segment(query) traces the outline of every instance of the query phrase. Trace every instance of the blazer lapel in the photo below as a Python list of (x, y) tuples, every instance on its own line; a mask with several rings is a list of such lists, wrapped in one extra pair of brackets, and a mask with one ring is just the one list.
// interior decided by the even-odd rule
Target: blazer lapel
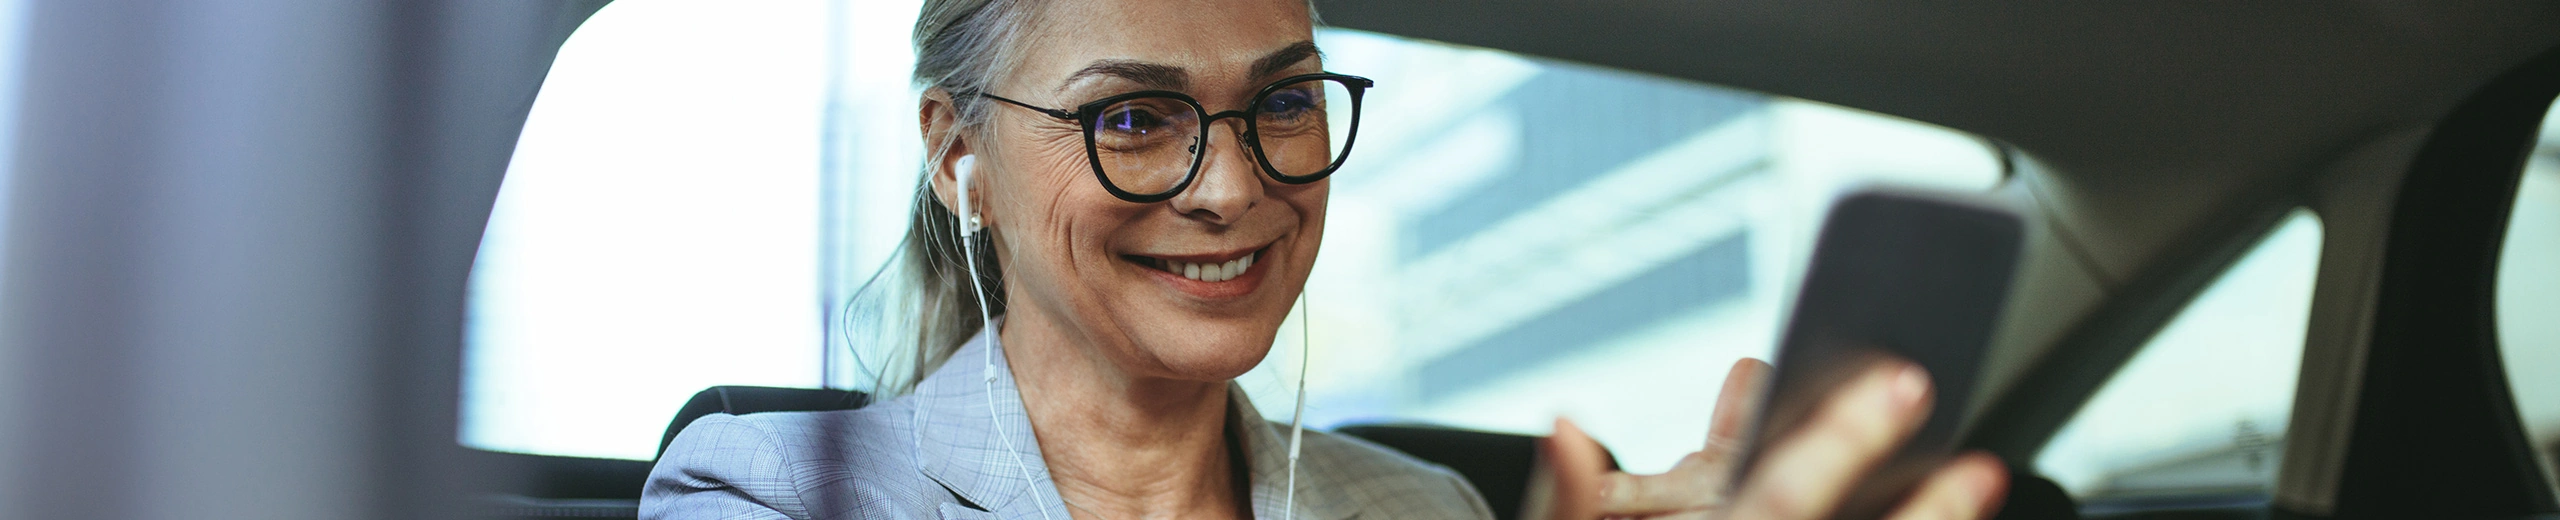
[(938, 518), (945, 520), (996, 520), (1000, 518), (993, 513), (971, 509), (956, 503), (944, 503), (939, 505)]
[[(983, 330), (915, 388), (914, 438), (920, 471), (970, 503), (998, 513), (985, 518), (1042, 518), (1041, 510), (1052, 510), (1051, 517), (1066, 518), (1064, 504), (1058, 501), (998, 340)], [(952, 511), (969, 508), (947, 503), (942, 509), (944, 518), (954, 518)]]
[(1231, 381), (1228, 388), (1231, 413), (1228, 427), (1239, 433), (1238, 438), (1244, 443), (1251, 484), (1251, 498), (1255, 517), (1263, 519), (1341, 520), (1356, 517), (1358, 512), (1348, 509), (1338, 500), (1325, 500), (1322, 491), (1330, 488), (1322, 478), (1323, 470), (1309, 466), (1314, 460), (1301, 457), (1296, 479), (1295, 514), (1289, 515), (1287, 490), (1290, 479), (1288, 461), (1288, 430), (1286, 426), (1266, 420), (1251, 403), (1241, 386)]

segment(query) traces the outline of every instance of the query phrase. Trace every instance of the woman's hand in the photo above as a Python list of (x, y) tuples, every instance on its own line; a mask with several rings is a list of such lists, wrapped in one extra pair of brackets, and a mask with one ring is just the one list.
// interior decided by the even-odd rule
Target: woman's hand
[[(1704, 449), (1685, 456), (1670, 472), (1656, 475), (1633, 475), (1607, 469), (1603, 447), (1562, 418), (1542, 451), (1547, 474), (1538, 476), (1528, 508), (1550, 520), (1579, 520), (1605, 518), (1774, 520), (1825, 520), (1869, 471), (1890, 456), (1927, 416), (1930, 390), (1926, 373), (1902, 360), (1882, 363), (1825, 398), (1816, 416), (1799, 431), (1770, 443), (1765, 458), (1737, 489), (1725, 481), (1741, 461), (1745, 427), (1757, 411), (1759, 392), (1771, 369), (1765, 362), (1747, 358), (1735, 363), (1717, 400)], [(1979, 452), (1964, 454), (1934, 470), (1888, 518), (1895, 520), (1966, 520), (1986, 518), (1995, 512), (2006, 485), (2007, 473), (1996, 457)]]

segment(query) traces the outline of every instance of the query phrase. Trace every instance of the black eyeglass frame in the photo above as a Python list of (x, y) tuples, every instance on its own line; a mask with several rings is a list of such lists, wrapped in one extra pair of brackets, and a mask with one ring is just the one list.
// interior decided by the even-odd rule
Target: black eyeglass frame
[[(1323, 179), (1339, 169), (1347, 159), (1355, 143), (1365, 90), (1374, 86), (1374, 81), (1363, 77), (1331, 73), (1315, 73), (1283, 78), (1260, 89), (1248, 102), (1245, 109), (1210, 113), (1194, 98), (1184, 93), (1165, 90), (1147, 90), (1114, 95), (1080, 105), (1073, 111), (1043, 107), (983, 92), (974, 95), (1014, 105), (1060, 119), (1076, 122), (1084, 135), (1090, 165), (1096, 178), (1105, 189), (1116, 197), (1134, 203), (1150, 203), (1168, 200), (1185, 191), (1196, 179), (1208, 149), (1206, 142), (1216, 121), (1227, 118), (1242, 118), (1247, 128), (1240, 140), (1250, 150), (1266, 175), (1285, 184), (1307, 184)], [(1203, 116), (1199, 124), (1201, 129), (1193, 144), (1193, 158), (1186, 174), (1176, 185), (1161, 193), (1143, 194), (1127, 191), (1113, 184), (1105, 172), (1096, 142), (1095, 127), (1104, 110), (1118, 103), (1141, 98), (1164, 98), (1182, 102)], [(1255, 116), (1268, 97), (1284, 86), (1316, 80), (1337, 81), (1345, 86), (1352, 104), (1350, 125), (1341, 148), (1324, 169), (1314, 173), (1294, 176), (1282, 173), (1275, 167), (1262, 149)]]

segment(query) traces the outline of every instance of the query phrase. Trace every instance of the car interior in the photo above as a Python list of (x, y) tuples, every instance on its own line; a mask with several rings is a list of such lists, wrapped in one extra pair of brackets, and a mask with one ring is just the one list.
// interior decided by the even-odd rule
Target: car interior
[[(2000, 518), (2560, 519), (2549, 455), (2560, 439), (2534, 438), (2518, 408), (2560, 406), (2518, 399), (2502, 351), (2560, 346), (2502, 344), (2497, 316), (2499, 270), (2518, 188), (2560, 86), (2560, 5), (2551, 2), (2117, 3), (1922, 4), (1863, 0), (1753, 1), (1318, 0), (1323, 24), (1813, 100), (1957, 129), (1991, 140), (2003, 173), (1993, 195), (2028, 217), (2026, 249), (1961, 442), (2010, 460), (2013, 484)], [(0, 448), (1, 517), (152, 517), (362, 517), (633, 518), (650, 461), (482, 451), (455, 443), (467, 275), (527, 113), (561, 45), (604, 0), (459, 0), (337, 7), (190, 5), (142, 15), (117, 3), (39, 3), (31, 10), (7, 202), (5, 283), (0, 292), (0, 418)], [(2301, 211), (2318, 216), (2317, 269), (2289, 418), (2271, 489), (2074, 497), (2029, 464), (2148, 340), (2273, 229)], [(1478, 487), (1501, 518), (1517, 518), (1537, 437), (1379, 420), (1335, 429), (1454, 469)], [(660, 447), (703, 414), (857, 409), (872, 397), (848, 390), (715, 386), (669, 407)], [(134, 498), (115, 491), (136, 482), (163, 487)], [(211, 59), (242, 67), (187, 67)]]

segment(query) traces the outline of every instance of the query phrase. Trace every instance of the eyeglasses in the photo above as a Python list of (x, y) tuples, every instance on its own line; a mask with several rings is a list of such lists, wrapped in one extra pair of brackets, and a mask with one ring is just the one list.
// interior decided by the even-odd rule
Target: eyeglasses
[(1033, 110), (1058, 119), (1076, 122), (1082, 128), (1091, 166), (1104, 188), (1118, 198), (1139, 204), (1168, 200), (1195, 182), (1206, 149), (1207, 127), (1224, 118), (1242, 118), (1246, 124), (1242, 139), (1266, 174), (1286, 184), (1306, 184), (1325, 178), (1338, 169), (1350, 151), (1357, 130), (1362, 95), (1375, 82), (1362, 77), (1325, 73), (1287, 77), (1261, 89), (1244, 109), (1208, 114), (1196, 99), (1177, 91), (1151, 90), (1116, 95), (1080, 105), (1074, 111), (1046, 108), (982, 92), (975, 95)]

